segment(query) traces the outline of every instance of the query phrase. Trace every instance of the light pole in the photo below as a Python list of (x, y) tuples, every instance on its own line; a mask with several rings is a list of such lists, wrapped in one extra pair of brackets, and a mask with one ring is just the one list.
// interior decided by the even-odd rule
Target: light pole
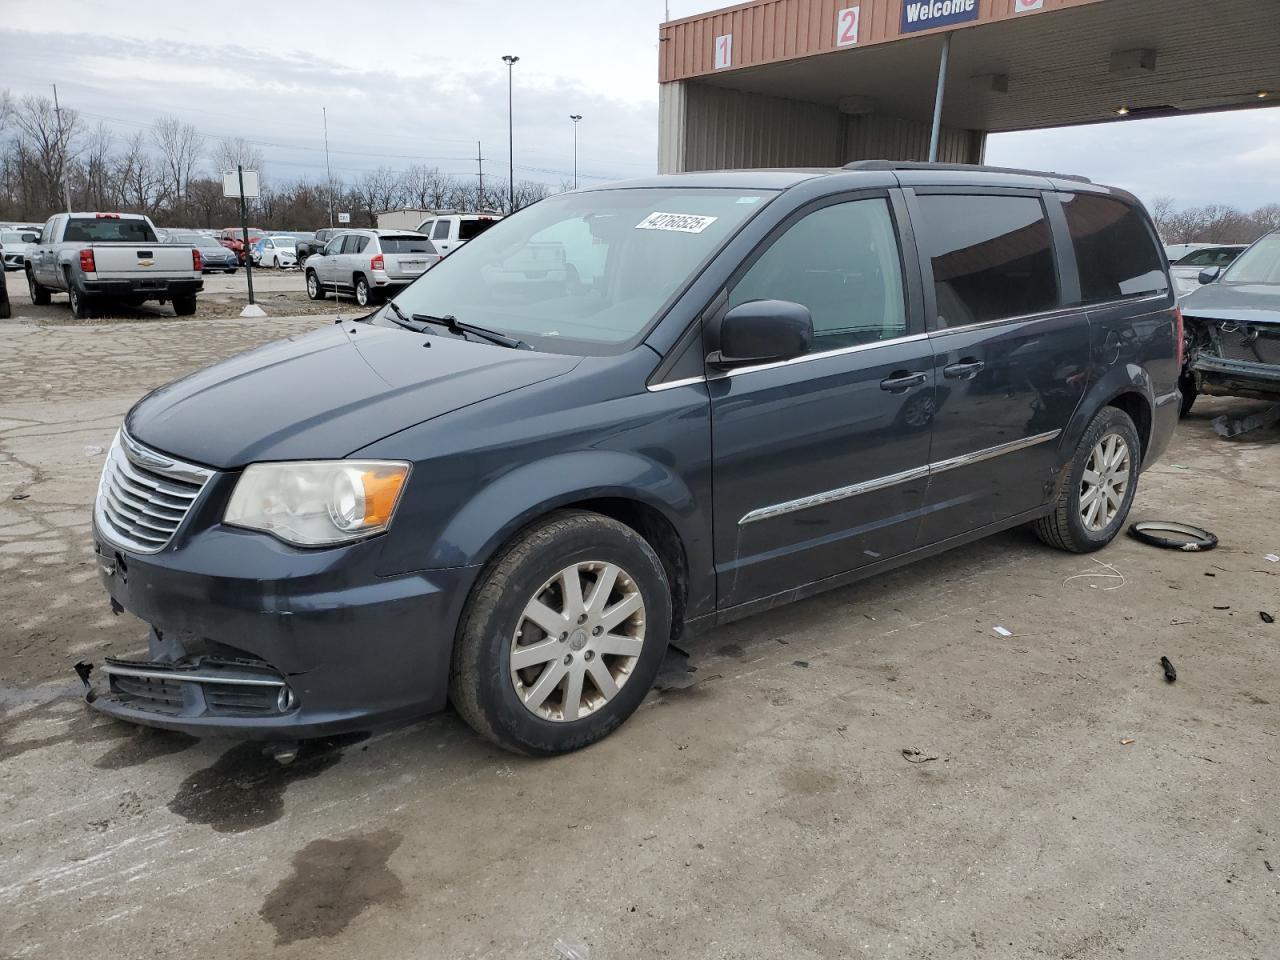
[(575, 191), (578, 187), (578, 147), (577, 132), (578, 122), (582, 120), (582, 115), (573, 114), (568, 117), (573, 121), (574, 140), (573, 165), (574, 177), (573, 181)]
[(515, 213), (514, 200), (514, 176), (513, 153), (513, 114), (512, 99), (513, 67), (515, 63), (519, 61), (519, 56), (505, 55), (501, 57), (508, 67), (508, 93), (509, 139), (509, 213)]

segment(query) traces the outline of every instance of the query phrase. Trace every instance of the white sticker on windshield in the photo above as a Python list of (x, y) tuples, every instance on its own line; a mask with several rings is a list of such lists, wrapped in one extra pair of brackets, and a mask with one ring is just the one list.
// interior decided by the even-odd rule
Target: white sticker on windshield
[(636, 229), (659, 230), (692, 233), (700, 233), (719, 218), (718, 217), (688, 214), (654, 212), (636, 225)]

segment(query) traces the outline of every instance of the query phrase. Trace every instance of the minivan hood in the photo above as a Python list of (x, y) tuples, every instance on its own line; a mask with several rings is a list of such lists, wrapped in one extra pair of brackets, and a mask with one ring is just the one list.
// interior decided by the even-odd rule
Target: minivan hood
[(136, 404), (126, 417), (126, 429), (135, 440), (178, 458), (220, 469), (237, 468), (256, 461), (340, 458), (393, 433), (477, 402), (564, 374), (581, 362), (579, 357), (525, 351), (361, 323), (345, 322), (300, 337), (272, 343), (211, 366), (153, 391)]
[(1280, 284), (1236, 283), (1215, 282), (1201, 286), (1186, 296), (1180, 303), (1185, 315), (1210, 319), (1226, 320), (1244, 323), (1280, 323)]

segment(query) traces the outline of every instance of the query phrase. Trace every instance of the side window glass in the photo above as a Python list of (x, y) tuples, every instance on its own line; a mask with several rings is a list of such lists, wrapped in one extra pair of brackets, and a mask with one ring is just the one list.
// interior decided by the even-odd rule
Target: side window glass
[(352, 234), (348, 236), (343, 252), (349, 254), (357, 254), (363, 252), (370, 242), (370, 238), (366, 236)]
[(323, 256), (333, 256), (340, 253), (343, 241), (343, 237), (336, 237), (327, 243), (323, 251)]
[(1036, 198), (982, 195), (926, 195), (918, 198), (923, 221), (918, 231), (922, 252), (932, 263), (938, 327), (956, 327), (1042, 312), (1061, 306), (1050, 228), (1041, 201)]
[(833, 204), (812, 212), (788, 228), (734, 285), (729, 294), (729, 307), (755, 300), (770, 299), (798, 302), (811, 310), (815, 333), (813, 353), (900, 337), (906, 334), (906, 314), (901, 262), (897, 238), (887, 200), (878, 198)]
[(1164, 261), (1155, 239), (1138, 209), (1115, 199), (1085, 194), (1075, 194), (1064, 200), (1063, 206), (1079, 268), (1082, 302), (1089, 304), (1135, 296), (1168, 292)]
[(50, 238), (52, 233), (52, 221), (48, 221), (43, 227), (39, 241), (41, 245), (46, 245), (50, 242)]
[(431, 236), (433, 240), (445, 240), (449, 239), (449, 233), (450, 223), (446, 220), (438, 220), (435, 225)]
[(433, 220), (426, 220), (418, 226), (417, 231), (429, 237), (431, 236), (432, 231), (435, 221)]

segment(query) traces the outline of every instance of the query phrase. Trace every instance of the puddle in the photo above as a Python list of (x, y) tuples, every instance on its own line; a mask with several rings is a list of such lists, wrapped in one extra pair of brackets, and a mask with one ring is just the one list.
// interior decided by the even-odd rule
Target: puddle
[(313, 841), (293, 856), (291, 873), (267, 896), (258, 914), (276, 930), (276, 946), (314, 938), (330, 938), (339, 934), (360, 914), (371, 906), (394, 903), (403, 895), (403, 881), (388, 867), (388, 860), (404, 839), (401, 834), (385, 829), (373, 833), (334, 840), (321, 839)]
[(169, 810), (191, 823), (208, 825), (218, 833), (236, 833), (263, 827), (283, 816), (285, 791), (290, 783), (315, 777), (339, 762), (343, 748), (366, 739), (369, 734), (358, 733), (304, 742), (292, 764), (283, 765), (263, 754), (262, 742), (242, 742), (224, 753), (212, 766), (195, 772), (185, 779), (168, 805)]

